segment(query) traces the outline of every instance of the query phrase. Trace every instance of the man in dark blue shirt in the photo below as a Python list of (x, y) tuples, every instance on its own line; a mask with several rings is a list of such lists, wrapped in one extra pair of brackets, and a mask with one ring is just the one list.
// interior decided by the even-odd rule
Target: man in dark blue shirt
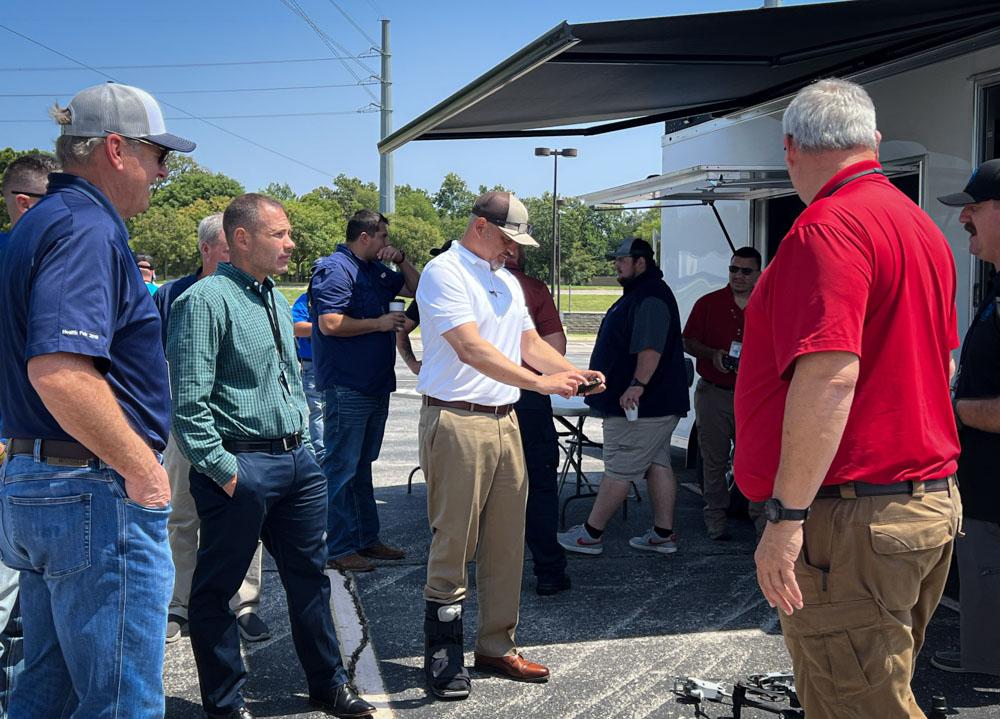
[(323, 437), (325, 404), (322, 392), (317, 389), (311, 339), (313, 325), (308, 308), (308, 293), (302, 293), (293, 305), (291, 310), (301, 377), (309, 411), (309, 427), (310, 439), (318, 462), (322, 464), (324, 453)]
[(151, 184), (165, 177), (168, 151), (192, 151), (195, 144), (167, 133), (159, 106), (149, 94), (137, 88), (109, 83), (82, 90), (65, 108), (54, 107), (51, 114), (62, 130), (55, 149), (65, 173), (50, 175), (47, 195), (15, 226), (0, 271), (0, 350), (2, 434), (10, 439), (0, 499), (4, 520), (0, 551), (5, 564), (20, 570), (26, 666), (15, 687), (9, 713), (21, 717), (65, 716), (158, 718), (164, 714), (162, 671), (166, 615), (173, 573), (167, 541), (170, 490), (159, 456), (167, 441), (169, 401), (166, 363), (160, 339), (160, 319), (131, 252), (124, 220), (148, 208)]
[[(328, 565), (341, 570), (370, 571), (375, 567), (365, 559), (402, 559), (403, 551), (380, 542), (378, 516), (373, 492), (371, 467), (381, 448), (390, 395), (395, 389), (395, 332), (403, 327), (404, 313), (389, 311), (389, 303), (404, 287), (409, 297), (415, 292), (419, 275), (402, 252), (388, 244), (388, 220), (376, 211), (360, 210), (348, 222), (346, 244), (339, 245), (334, 253), (317, 261), (309, 289), (312, 322), (312, 345), (318, 389), (326, 393), (323, 469), (328, 481)], [(382, 261), (396, 262), (402, 272), (393, 272)]]

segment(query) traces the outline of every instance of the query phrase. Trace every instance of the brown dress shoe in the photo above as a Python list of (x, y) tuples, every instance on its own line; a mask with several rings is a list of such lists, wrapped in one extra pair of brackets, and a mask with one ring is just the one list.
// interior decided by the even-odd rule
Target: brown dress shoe
[(370, 558), (378, 560), (397, 560), (405, 558), (405, 551), (400, 549), (380, 542), (369, 547), (359, 550), (358, 554)]
[(526, 660), (520, 653), (501, 657), (491, 657), (476, 653), (474, 667), (478, 671), (502, 675), (517, 681), (536, 683), (547, 682), (550, 674), (549, 670), (543, 665)]
[(376, 567), (357, 553), (353, 553), (336, 559), (329, 559), (326, 563), (326, 568), (342, 571), (363, 572), (373, 571)]

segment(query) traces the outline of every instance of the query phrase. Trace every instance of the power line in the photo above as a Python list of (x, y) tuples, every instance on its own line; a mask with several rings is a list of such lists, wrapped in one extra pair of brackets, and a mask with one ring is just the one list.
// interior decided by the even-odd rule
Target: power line
[[(147, 91), (156, 96), (167, 95), (236, 93), (282, 91), (291, 90), (307, 90), (341, 88), (351, 88), (358, 87), (360, 83), (345, 83), (341, 84), (331, 84), (288, 86), (244, 88), (198, 89), (169, 91), (151, 90)], [(76, 91), (68, 92), (20, 93), (0, 93), (0, 98), (24, 98), (72, 96)], [(376, 85), (377, 81), (372, 80), (360, 84), (365, 85)]]
[[(281, 0), (282, 3), (311, 27), (325, 45), (333, 52), (339, 52), (349, 55), (349, 51), (332, 38), (319, 27), (298, 3), (296, 0)], [(359, 60), (354, 61), (368, 73), (368, 77), (363, 78), (344, 60), (340, 61), (351, 75), (360, 83), (372, 77), (376, 74)], [(379, 100), (371, 90), (365, 87), (366, 92), (376, 104)]]
[[(293, 163), (314, 171), (327, 177), (334, 177), (333, 173), (316, 167), (260, 143), (230, 130), (207, 119), (201, 118), (177, 106), (164, 102), (163, 104), (182, 113), (192, 119), (198, 119), (211, 127), (254, 146), (276, 156), (281, 157)], [(0, 28), (27, 41), (80, 66), (90, 70), (115, 82), (115, 78), (100, 70), (13, 29), (0, 23)]]
[[(343, 111), (326, 111), (290, 113), (244, 114), (211, 115), (199, 116), (183, 116), (165, 117), (164, 120), (175, 121), (229, 119), (251, 119), (308, 117), (346, 115), (374, 113), (379, 110), (366, 107), (357, 110)], [(0, 123), (11, 124), (51, 123), (51, 120), (31, 119), (0, 119)]]
[(335, 0), (328, 0), (345, 18), (348, 22), (358, 30), (369, 42), (372, 48), (378, 47), (379, 43), (370, 36)]
[(375, 12), (377, 16), (377, 18), (381, 20), (381, 19), (386, 17), (385, 13), (383, 13), (379, 7), (371, 0), (366, 0)]
[[(361, 59), (378, 57), (378, 53), (368, 52), (356, 55), (313, 58), (266, 60), (229, 61), (219, 62), (185, 63), (159, 64), (94, 66), (100, 70), (166, 69), (257, 65), (324, 62), (352, 59)], [(0, 72), (37, 72), (64, 71), (84, 69), (93, 69), (89, 67), (83, 68), (76, 66), (42, 66), (38, 67), (0, 67)]]

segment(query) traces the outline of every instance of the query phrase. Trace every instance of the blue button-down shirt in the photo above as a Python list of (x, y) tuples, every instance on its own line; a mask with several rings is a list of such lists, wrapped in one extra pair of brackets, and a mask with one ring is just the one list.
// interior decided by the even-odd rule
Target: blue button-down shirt
[(395, 390), (395, 332), (373, 332), (351, 337), (337, 337), (324, 335), (319, 331), (317, 317), (324, 314), (341, 314), (356, 319), (376, 318), (388, 312), (389, 303), (404, 284), (404, 276), (378, 261), (365, 262), (358, 258), (342, 243), (334, 253), (316, 262), (310, 288), (310, 313), (313, 321), (312, 340), (313, 358), (318, 390), (327, 390), (338, 384), (372, 396), (390, 393)]
[(0, 271), (0, 377), (0, 406), (3, 410), (2, 436), (21, 438), (72, 439), (53, 418), (28, 380), (27, 362), (34, 357), (55, 353), (68, 353), (92, 357), (96, 368), (103, 373), (130, 425), (156, 449), (164, 449), (168, 435), (169, 395), (166, 363), (160, 337), (160, 318), (129, 248), (126, 226), (110, 202), (94, 185), (75, 175), (51, 173), (47, 193), (13, 228)]
[[(308, 294), (304, 293), (298, 297), (291, 309), (293, 323), (308, 322), (312, 322), (309, 314), (308, 299)], [(311, 342), (310, 338), (306, 337), (296, 337), (297, 352), (299, 360), (311, 361), (313, 357)]]

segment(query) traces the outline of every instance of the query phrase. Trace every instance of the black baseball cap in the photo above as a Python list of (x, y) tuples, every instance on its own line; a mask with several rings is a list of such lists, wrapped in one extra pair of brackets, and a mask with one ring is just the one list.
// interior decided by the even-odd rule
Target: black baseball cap
[(449, 250), (452, 244), (453, 240), (447, 240), (442, 246), (429, 250), (429, 254), (433, 257), (438, 255)]
[(605, 259), (612, 260), (624, 257), (630, 257), (637, 258), (641, 257), (650, 258), (654, 258), (654, 252), (652, 246), (646, 241), (636, 237), (624, 239), (614, 251), (607, 254)]
[(1000, 200), (1000, 159), (994, 159), (983, 163), (974, 171), (963, 191), (943, 196), (938, 198), (941, 203), (950, 206), (963, 206), (991, 200)]

